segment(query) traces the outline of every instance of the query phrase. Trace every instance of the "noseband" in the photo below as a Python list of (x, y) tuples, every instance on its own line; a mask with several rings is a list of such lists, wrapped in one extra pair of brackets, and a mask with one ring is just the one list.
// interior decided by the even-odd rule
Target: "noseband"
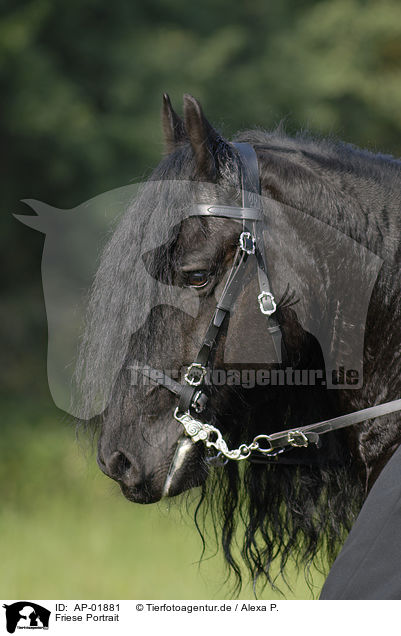
[(213, 368), (213, 357), (222, 327), (229, 318), (239, 294), (243, 287), (245, 276), (245, 264), (252, 256), (256, 260), (259, 288), (257, 299), (261, 313), (266, 317), (266, 329), (271, 336), (278, 364), (282, 364), (288, 358), (279, 323), (275, 314), (277, 306), (269, 280), (263, 236), (263, 215), (261, 205), (261, 189), (257, 157), (253, 147), (245, 142), (233, 144), (240, 158), (242, 202), (242, 207), (219, 205), (195, 204), (189, 211), (188, 216), (221, 217), (242, 221), (242, 229), (232, 266), (197, 356), (185, 373), (185, 384), (180, 384), (162, 372), (149, 367), (139, 368), (140, 372), (179, 397), (179, 403), (174, 412), (174, 418), (183, 425), (186, 434), (195, 442), (202, 441), (209, 449), (214, 448), (218, 453), (212, 459), (224, 457), (228, 460), (277, 461), (279, 455), (292, 448), (305, 448), (312, 444), (319, 446), (322, 434), (401, 410), (401, 399), (364, 409), (353, 413), (301, 427), (270, 434), (262, 434), (255, 437), (250, 444), (243, 443), (236, 449), (229, 449), (219, 429), (197, 419), (191, 414), (192, 410), (199, 414), (204, 411), (208, 398), (203, 389), (206, 377)]

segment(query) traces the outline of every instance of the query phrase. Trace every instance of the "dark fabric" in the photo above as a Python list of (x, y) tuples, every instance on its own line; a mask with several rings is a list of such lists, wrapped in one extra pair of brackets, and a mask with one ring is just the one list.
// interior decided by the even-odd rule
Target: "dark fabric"
[(379, 476), (363, 506), (359, 515), (349, 535), (324, 584), (320, 598), (322, 600), (401, 600), (401, 446), (394, 454)]

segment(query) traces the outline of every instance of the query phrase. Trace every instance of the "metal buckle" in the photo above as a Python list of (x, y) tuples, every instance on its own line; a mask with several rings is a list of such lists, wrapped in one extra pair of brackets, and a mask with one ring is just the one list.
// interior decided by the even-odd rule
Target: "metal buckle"
[[(261, 312), (268, 316), (272, 315), (276, 310), (277, 306), (273, 295), (269, 292), (263, 291), (257, 296), (259, 303)], [(264, 304), (265, 300), (271, 305), (267, 309)]]
[(245, 252), (250, 255), (255, 253), (255, 240), (253, 236), (248, 232), (242, 232), (239, 238), (239, 245), (241, 249)]
[(207, 372), (205, 367), (199, 363), (192, 363), (188, 368), (186, 374), (185, 372), (184, 378), (187, 383), (192, 386), (200, 386)]
[(287, 436), (288, 443), (292, 446), (295, 447), (306, 447), (309, 445), (309, 441), (305, 434), (301, 431), (297, 430), (293, 430), (295, 431), (290, 431)]

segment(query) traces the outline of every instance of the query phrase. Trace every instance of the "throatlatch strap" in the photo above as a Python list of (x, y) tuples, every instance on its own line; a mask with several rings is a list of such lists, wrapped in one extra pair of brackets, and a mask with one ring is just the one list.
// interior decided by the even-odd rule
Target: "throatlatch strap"
[[(241, 169), (242, 208), (252, 207), (260, 210), (260, 218), (263, 218), (261, 208), (261, 191), (258, 162), (256, 153), (253, 147), (247, 143), (235, 143), (234, 146), (240, 152), (241, 161), (246, 163), (246, 169)], [(252, 232), (254, 236), (256, 245), (255, 253), (257, 264), (257, 268), (259, 287), (261, 294), (265, 293), (270, 296), (272, 293), (267, 272), (267, 262), (266, 258), (262, 224), (258, 223), (256, 219), (252, 219)], [(280, 327), (276, 318), (271, 315), (267, 317), (268, 330), (272, 338), (277, 360), (280, 365), (287, 356)]]

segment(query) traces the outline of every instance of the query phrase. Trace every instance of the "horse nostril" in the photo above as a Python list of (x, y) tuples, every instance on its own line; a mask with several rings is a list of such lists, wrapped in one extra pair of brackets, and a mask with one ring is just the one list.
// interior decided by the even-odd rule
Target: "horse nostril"
[(107, 468), (109, 475), (115, 479), (120, 479), (128, 472), (131, 467), (131, 462), (128, 458), (123, 452), (119, 451), (115, 451), (111, 456), (107, 464)]
[(128, 453), (120, 450), (105, 453), (100, 450), (98, 454), (98, 464), (103, 473), (118, 482), (120, 486), (124, 485), (128, 488), (138, 488), (144, 480), (143, 474), (138, 468), (134, 459), (130, 457)]
[(99, 451), (97, 459), (98, 464), (101, 470), (108, 476), (115, 480), (119, 480), (130, 470), (131, 466), (131, 462), (123, 452), (119, 451), (115, 451), (111, 453), (109, 457), (105, 457), (103, 453)]

